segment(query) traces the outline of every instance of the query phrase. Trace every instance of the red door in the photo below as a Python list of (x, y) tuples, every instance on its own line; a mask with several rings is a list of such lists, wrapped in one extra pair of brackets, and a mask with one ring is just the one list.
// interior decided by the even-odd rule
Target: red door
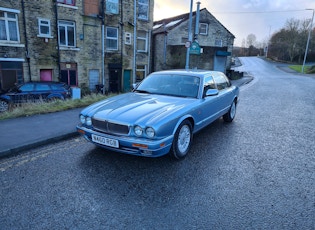
[(50, 69), (41, 69), (40, 72), (40, 80), (43, 81), (52, 81), (52, 70)]

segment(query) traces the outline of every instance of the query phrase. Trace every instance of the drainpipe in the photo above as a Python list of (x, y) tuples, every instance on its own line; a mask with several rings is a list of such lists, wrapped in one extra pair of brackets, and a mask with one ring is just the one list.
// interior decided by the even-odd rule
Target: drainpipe
[(197, 1), (197, 6), (196, 17), (195, 32), (194, 39), (197, 40), (198, 38), (199, 31), (199, 27), (200, 11), (200, 4), (202, 3), (198, 2)]
[(22, 4), (23, 20), (24, 31), (25, 45), (25, 49), (26, 49), (25, 53), (28, 65), (28, 69), (29, 79), (30, 83), (32, 81), (31, 70), (30, 63), (30, 59), (28, 45), (28, 41), (26, 29), (26, 24), (25, 9), (24, 0), (22, 0)]
[(119, 9), (121, 10), (121, 15), (120, 13), (121, 17), (120, 21), (121, 31), (121, 59), (120, 57), (121, 61), (121, 81), (120, 86), (121, 90), (120, 91), (124, 92), (124, 85), (123, 70), (124, 70), (123, 65), (123, 52), (124, 38), (123, 40), (124, 36), (124, 30), (123, 13), (122, 0), (119, 1), (120, 5)]
[(55, 22), (56, 20), (55, 25), (56, 33), (57, 49), (57, 58), (58, 74), (58, 79), (60, 82), (61, 78), (61, 74), (60, 59), (60, 48), (59, 41), (58, 24), (58, 5), (57, 0), (55, 0)]
[(149, 47), (148, 52), (148, 73), (145, 74), (149, 74), (151, 71), (150, 64), (151, 66), (151, 47), (150, 43), (151, 45), (151, 40), (152, 32), (150, 29), (148, 32), (148, 37), (149, 35), (148, 39), (148, 43)]
[(101, 40), (102, 48), (102, 79), (103, 89), (103, 93), (104, 95), (106, 91), (105, 90), (106, 86), (105, 88), (105, 62), (104, 64), (105, 60), (105, 46), (104, 41), (105, 37), (104, 33), (105, 35), (105, 28), (104, 23), (105, 25), (105, 20), (104, 16), (105, 17), (104, 9), (105, 3), (104, 5), (104, 0), (102, 0), (101, 6), (102, 8), (101, 14), (102, 14), (101, 18), (102, 22), (102, 33), (101, 37), (102, 41)]
[(137, 83), (136, 82), (136, 56), (137, 46), (136, 48), (137, 40), (137, 3), (136, 5), (137, 1), (138, 0), (134, 0), (134, 42), (133, 63), (133, 84)]

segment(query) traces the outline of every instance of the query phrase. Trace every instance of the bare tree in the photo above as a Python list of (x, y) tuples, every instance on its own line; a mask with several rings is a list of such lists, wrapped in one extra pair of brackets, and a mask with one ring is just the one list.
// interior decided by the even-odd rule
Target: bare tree
[(256, 36), (253, 34), (249, 34), (247, 37), (247, 47), (249, 48), (251, 46), (255, 46), (256, 40)]

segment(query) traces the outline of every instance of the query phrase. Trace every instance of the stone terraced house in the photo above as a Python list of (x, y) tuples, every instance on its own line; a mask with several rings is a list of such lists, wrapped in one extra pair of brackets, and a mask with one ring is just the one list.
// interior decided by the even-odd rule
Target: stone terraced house
[(139, 81), (149, 73), (150, 59), (150, 40), (153, 23), (153, 12), (154, 0), (15, 0), (0, 1), (0, 89), (3, 91), (7, 90), (15, 84), (30, 81), (58, 81), (65, 82), (74, 87), (94, 91), (97, 85), (104, 84), (106, 91), (117, 92), (129, 91), (133, 82)]
[[(217, 70), (226, 73), (231, 65), (231, 55), (235, 36), (228, 30), (205, 8), (199, 11), (199, 15), (192, 11), (192, 39), (189, 43), (188, 31), (189, 25), (189, 13), (157, 21), (154, 22), (152, 44), (152, 71), (167, 69), (176, 69), (185, 68), (187, 63), (186, 58), (186, 47), (190, 45), (190, 49), (189, 68), (205, 69), (210, 70)], [(198, 18), (196, 24), (196, 18)]]

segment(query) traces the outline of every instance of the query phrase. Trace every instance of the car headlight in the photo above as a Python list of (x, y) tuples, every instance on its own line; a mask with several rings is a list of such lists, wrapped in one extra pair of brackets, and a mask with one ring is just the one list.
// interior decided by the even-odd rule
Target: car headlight
[(90, 126), (92, 125), (92, 121), (91, 117), (86, 117), (86, 123), (89, 127)]
[(80, 122), (83, 124), (85, 124), (86, 120), (85, 116), (81, 115), (80, 116)]
[(149, 127), (146, 129), (146, 134), (149, 138), (153, 138), (155, 136), (155, 132), (153, 128)]
[(139, 126), (135, 126), (134, 129), (134, 131), (137, 136), (141, 136), (143, 132), (143, 129)]

